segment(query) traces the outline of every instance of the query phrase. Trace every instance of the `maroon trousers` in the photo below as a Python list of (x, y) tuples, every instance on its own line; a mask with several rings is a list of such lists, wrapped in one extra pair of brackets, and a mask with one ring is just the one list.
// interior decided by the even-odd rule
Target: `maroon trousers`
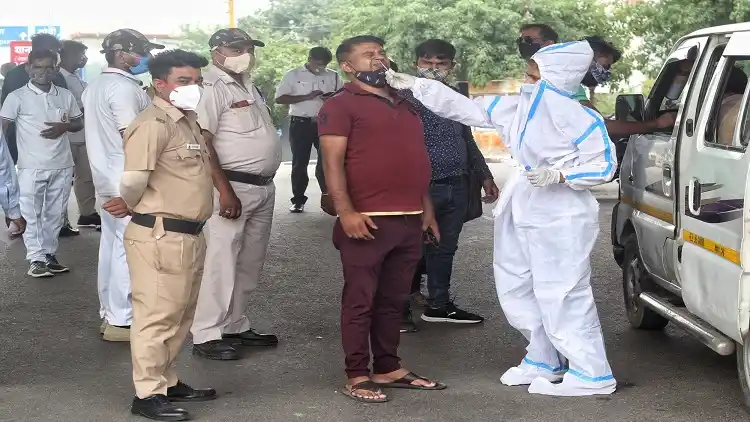
[(355, 240), (347, 237), (338, 220), (333, 228), (333, 244), (340, 252), (344, 276), (341, 315), (342, 342), (345, 355), (346, 374), (349, 378), (369, 376), (370, 349), (373, 355), (373, 373), (380, 374), (387, 373), (400, 369), (399, 358), (397, 354), (400, 338), (400, 324), (404, 307), (408, 298), (414, 273), (422, 255), (421, 215), (400, 215), (371, 217), (378, 229), (374, 231), (375, 240)]

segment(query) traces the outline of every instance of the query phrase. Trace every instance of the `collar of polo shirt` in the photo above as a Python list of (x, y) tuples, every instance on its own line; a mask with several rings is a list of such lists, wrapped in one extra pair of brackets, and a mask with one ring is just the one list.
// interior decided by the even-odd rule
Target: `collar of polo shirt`
[(58, 91), (56, 86), (53, 84), (51, 84), (51, 87), (48, 93), (40, 89), (33, 84), (33, 83), (29, 82), (27, 85), (31, 91), (32, 90), (35, 93), (39, 95), (46, 94), (54, 95), (58, 95)]

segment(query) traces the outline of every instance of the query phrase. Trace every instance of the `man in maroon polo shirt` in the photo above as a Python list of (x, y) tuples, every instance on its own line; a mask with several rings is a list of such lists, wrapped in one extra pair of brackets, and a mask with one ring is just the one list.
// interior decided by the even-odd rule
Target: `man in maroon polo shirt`
[[(317, 118), (328, 192), (332, 199), (338, 216), (333, 232), (333, 244), (340, 252), (344, 275), (341, 316), (342, 339), (348, 382), (342, 393), (356, 400), (371, 403), (388, 401), (381, 388), (444, 389), (445, 385), (417, 376), (402, 367), (398, 355), (401, 313), (410, 292), (411, 278), (420, 259), (423, 239), (439, 242), (439, 234), (428, 192), (431, 170), (425, 146), (421, 120), (405, 99), (386, 85), (384, 73), (389, 61), (383, 50), (384, 40), (373, 36), (357, 36), (344, 41), (336, 50), (336, 59), (350, 81), (324, 104)], [(371, 348), (373, 356), (373, 372), (369, 370)]]

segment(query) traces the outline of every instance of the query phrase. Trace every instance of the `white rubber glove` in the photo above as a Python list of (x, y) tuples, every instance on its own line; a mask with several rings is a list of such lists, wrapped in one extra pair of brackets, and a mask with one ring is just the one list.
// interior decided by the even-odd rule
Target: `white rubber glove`
[(389, 68), (385, 73), (386, 80), (389, 85), (395, 89), (400, 90), (405, 90), (413, 88), (415, 86), (417, 79), (416, 77), (406, 74), (396, 72)]
[(539, 169), (535, 170), (529, 170), (524, 173), (527, 178), (533, 187), (543, 187), (555, 184), (560, 183), (561, 175), (560, 171), (551, 169)]

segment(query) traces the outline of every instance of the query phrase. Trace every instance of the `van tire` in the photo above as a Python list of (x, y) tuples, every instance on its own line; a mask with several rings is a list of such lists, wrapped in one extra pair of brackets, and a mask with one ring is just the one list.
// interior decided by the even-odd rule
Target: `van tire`
[(743, 344), (737, 342), (736, 356), (737, 354), (737, 367), (738, 375), (743, 395), (743, 401), (746, 407), (750, 408), (750, 338), (746, 338)]
[(647, 276), (641, 260), (640, 255), (637, 237), (635, 233), (631, 233), (626, 238), (624, 244), (623, 281), (623, 295), (628, 321), (633, 328), (645, 330), (661, 330), (668, 324), (669, 320), (663, 317), (652, 310), (637, 302), (638, 293), (642, 292), (642, 283)]

